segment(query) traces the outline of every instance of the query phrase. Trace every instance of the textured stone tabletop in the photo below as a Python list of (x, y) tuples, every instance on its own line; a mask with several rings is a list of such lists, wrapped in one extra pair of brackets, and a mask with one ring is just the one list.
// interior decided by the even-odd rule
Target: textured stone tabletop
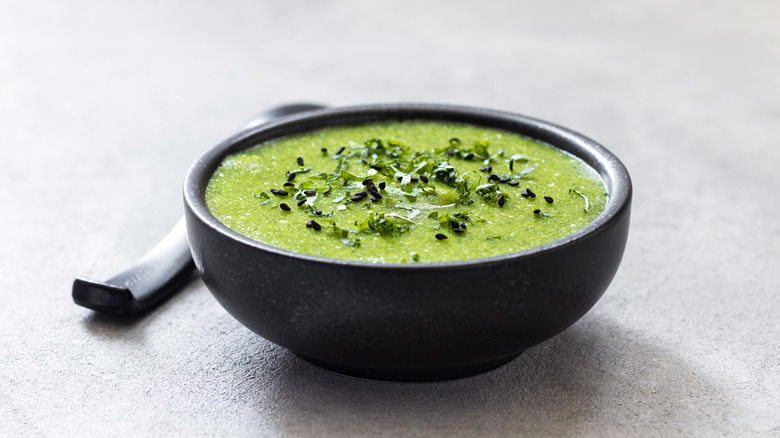
[[(435, 1), (137, 1), (129, 2), (0, 0), (0, 329), (0, 435), (5, 436), (625, 436), (780, 436), (780, 99), (780, 3), (773, 1)], [(146, 316), (115, 319), (73, 305), (69, 289), (76, 274), (105, 280), (141, 257), (182, 215), (180, 187), (186, 169), (201, 152), (231, 134), (259, 110), (293, 100), (337, 105), (415, 101), (481, 106), (517, 112), (562, 124), (596, 139), (620, 156), (633, 176), (635, 194), (630, 238), (620, 271), (600, 302), (574, 326), (497, 370), (471, 378), (437, 383), (405, 384), (357, 380), (322, 371), (244, 329), (219, 306), (199, 279)]]

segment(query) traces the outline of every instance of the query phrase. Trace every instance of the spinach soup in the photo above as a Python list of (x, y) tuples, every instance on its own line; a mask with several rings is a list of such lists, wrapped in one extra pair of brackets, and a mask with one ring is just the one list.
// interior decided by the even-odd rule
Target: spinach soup
[(331, 127), (275, 139), (226, 158), (212, 176), (206, 190), (206, 205), (214, 216), (227, 227), (249, 238), (287, 250), (324, 257), (379, 263), (427, 263), (482, 258), (526, 250), (560, 239), (585, 226), (599, 215), (607, 203), (607, 192), (598, 174), (581, 160), (554, 147), (509, 132), (472, 125), (433, 121), (407, 121)]

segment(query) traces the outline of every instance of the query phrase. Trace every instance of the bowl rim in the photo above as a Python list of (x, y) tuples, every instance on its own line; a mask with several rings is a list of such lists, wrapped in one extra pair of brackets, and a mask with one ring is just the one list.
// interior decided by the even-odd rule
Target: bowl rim
[[(214, 232), (247, 246), (279, 256), (315, 263), (387, 271), (399, 271), (442, 270), (478, 268), (533, 258), (552, 251), (559, 250), (602, 232), (625, 210), (630, 208), (632, 193), (632, 182), (626, 167), (614, 154), (597, 142), (579, 133), (553, 123), (511, 112), (467, 106), (420, 103), (393, 103), (326, 108), (285, 116), (265, 124), (244, 130), (224, 140), (201, 155), (188, 170), (183, 185), (184, 203), (198, 219)], [(205, 189), (209, 180), (225, 157), (272, 139), (331, 126), (363, 124), (385, 120), (436, 120), (466, 123), (511, 131), (564, 151), (580, 159), (597, 172), (603, 181), (608, 197), (604, 210), (592, 221), (580, 229), (557, 240), (526, 250), (487, 257), (455, 261), (412, 263), (379, 263), (323, 257), (292, 251), (266, 244), (242, 235), (223, 224), (208, 210), (205, 201)], [(517, 132), (520, 126), (533, 134)]]

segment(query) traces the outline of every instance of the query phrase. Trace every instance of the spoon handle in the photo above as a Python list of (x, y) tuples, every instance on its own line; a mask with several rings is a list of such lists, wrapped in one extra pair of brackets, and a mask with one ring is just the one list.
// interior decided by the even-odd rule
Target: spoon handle
[[(78, 277), (73, 281), (72, 296), (76, 304), (98, 311), (117, 314), (129, 314), (140, 313), (153, 307), (180, 289), (192, 276), (195, 268), (188, 241), (185, 222), (183, 217), (166, 236), (148, 253), (132, 267), (104, 282)], [(291, 104), (273, 108), (258, 115), (247, 124), (244, 129), (252, 128), (269, 122), (277, 118), (296, 113), (321, 109), (323, 106), (312, 104)]]

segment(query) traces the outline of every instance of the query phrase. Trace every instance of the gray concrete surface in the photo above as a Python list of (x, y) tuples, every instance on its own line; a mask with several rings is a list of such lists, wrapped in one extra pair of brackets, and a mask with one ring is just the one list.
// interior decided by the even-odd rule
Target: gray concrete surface
[[(0, 1), (0, 341), (0, 435), (18, 436), (780, 436), (780, 173), (780, 2), (768, 1), (417, 1), (133, 1)], [(222, 310), (199, 280), (149, 315), (137, 318), (108, 318), (73, 305), (69, 290), (75, 274), (106, 279), (142, 255), (180, 217), (180, 186), (185, 170), (199, 153), (233, 132), (258, 110), (297, 99), (337, 105), (408, 101), (452, 103), (510, 110), (563, 124), (599, 140), (622, 158), (634, 177), (635, 199), (631, 234), (623, 265), (603, 299), (578, 324), (498, 370), (469, 379), (431, 384), (392, 384), (349, 379), (317, 369), (244, 329)]]

